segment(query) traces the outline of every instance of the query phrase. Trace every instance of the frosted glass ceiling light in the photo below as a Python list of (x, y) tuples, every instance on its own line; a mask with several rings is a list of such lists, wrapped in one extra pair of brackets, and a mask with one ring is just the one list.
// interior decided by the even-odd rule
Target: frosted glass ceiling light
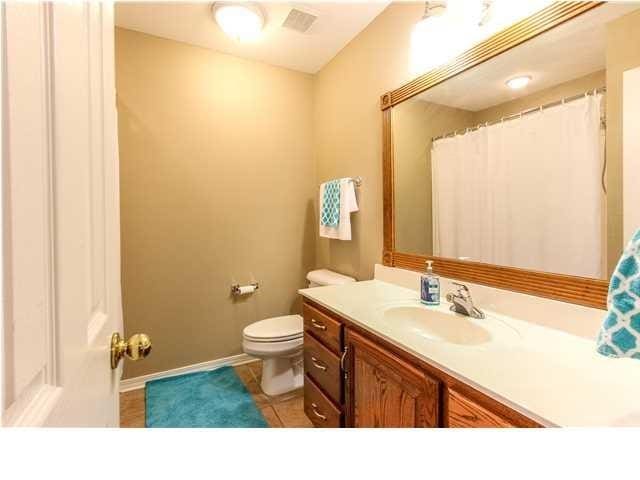
[(439, 16), (445, 13), (447, 8), (447, 2), (442, 0), (438, 1), (429, 1), (425, 2), (425, 8), (423, 16), (416, 26), (416, 28), (424, 28), (426, 23), (432, 21), (431, 18)]
[(442, 1), (430, 1), (425, 3), (424, 13), (422, 19), (416, 23), (412, 33), (411, 42), (411, 69), (413, 73), (419, 74), (441, 65), (453, 58), (463, 50), (462, 43), (465, 39), (465, 35), (455, 31), (455, 21), (448, 6), (448, 2)]
[(213, 15), (217, 24), (226, 34), (235, 39), (241, 41), (248, 41), (255, 40), (259, 38), (265, 23), (265, 19), (260, 7), (256, 4), (244, 2), (215, 2), (212, 7)]
[(528, 76), (520, 76), (512, 78), (506, 81), (506, 85), (510, 88), (514, 90), (522, 89), (528, 85), (533, 77), (526, 75)]
[(483, 0), (482, 3), (479, 21), (478, 22), (478, 26), (482, 27), (490, 21), (492, 13), (493, 0)]

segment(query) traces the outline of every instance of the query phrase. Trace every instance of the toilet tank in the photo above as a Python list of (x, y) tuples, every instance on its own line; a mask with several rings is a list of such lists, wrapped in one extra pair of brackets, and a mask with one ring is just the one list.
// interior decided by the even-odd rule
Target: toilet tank
[(325, 269), (310, 271), (306, 277), (309, 282), (309, 288), (331, 285), (340, 285), (357, 281), (354, 278), (347, 276)]

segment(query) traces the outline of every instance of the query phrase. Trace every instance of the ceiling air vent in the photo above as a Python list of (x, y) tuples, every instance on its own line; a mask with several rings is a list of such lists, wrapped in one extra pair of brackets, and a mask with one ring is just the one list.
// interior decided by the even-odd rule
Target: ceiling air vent
[(297, 9), (293, 8), (289, 13), (282, 25), (283, 27), (287, 28), (303, 33), (307, 32), (311, 26), (317, 18), (317, 16)]

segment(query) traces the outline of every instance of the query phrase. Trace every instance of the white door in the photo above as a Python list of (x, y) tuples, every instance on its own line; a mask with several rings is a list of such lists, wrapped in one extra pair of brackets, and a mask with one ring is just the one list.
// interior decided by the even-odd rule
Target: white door
[(108, 3), (88, 2), (44, 3), (2, 3), (3, 55), (3, 266), (3, 380), (2, 421), (4, 425), (81, 426), (117, 426), (120, 369), (110, 369), (109, 348), (111, 333), (122, 330), (120, 279), (118, 159), (114, 69), (114, 41), (113, 6)]

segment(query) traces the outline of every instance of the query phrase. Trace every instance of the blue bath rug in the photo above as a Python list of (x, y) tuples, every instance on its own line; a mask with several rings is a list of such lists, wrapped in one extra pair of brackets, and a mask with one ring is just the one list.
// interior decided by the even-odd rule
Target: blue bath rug
[(264, 428), (268, 425), (245, 386), (232, 367), (223, 367), (212, 371), (200, 372), (151, 381), (146, 384), (146, 426), (160, 428)]

